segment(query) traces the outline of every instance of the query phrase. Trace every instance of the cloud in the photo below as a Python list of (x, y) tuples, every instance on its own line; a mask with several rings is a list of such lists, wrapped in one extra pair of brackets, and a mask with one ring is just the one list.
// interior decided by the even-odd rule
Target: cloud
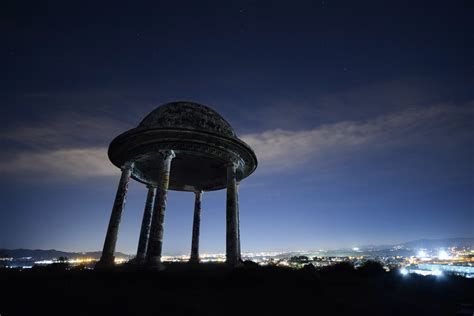
[[(292, 171), (304, 166), (320, 167), (325, 164), (350, 158), (353, 153), (359, 150), (370, 152), (380, 148), (385, 149), (390, 147), (418, 143), (426, 145), (432, 142), (451, 142), (470, 128), (458, 128), (460, 123), (472, 120), (473, 109), (471, 105), (462, 107), (445, 105), (406, 110), (379, 116), (369, 120), (350, 120), (328, 124), (323, 124), (313, 128), (295, 131), (288, 129), (272, 129), (240, 136), (255, 150), (259, 161), (259, 173)], [(20, 148), (5, 155), (0, 162), (0, 173), (7, 174), (41, 175), (56, 179), (70, 177), (79, 178), (102, 177), (116, 175), (118, 169), (111, 165), (107, 156), (107, 145), (109, 140), (130, 127), (118, 121), (102, 117), (88, 117), (75, 114), (66, 117), (60, 117), (48, 123), (21, 127), (5, 132), (0, 132), (0, 139), (15, 143)], [(466, 136), (472, 138), (470, 134)]]
[(16, 143), (28, 147), (40, 149), (45, 149), (60, 148), (76, 146), (89, 146), (92, 144), (104, 144), (117, 135), (125, 130), (130, 129), (132, 126), (116, 120), (105, 117), (86, 116), (76, 113), (68, 113), (52, 119), (46, 122), (28, 126), (23, 126), (0, 132), (0, 139)]
[(372, 146), (372, 148), (411, 144), (420, 141), (425, 142), (434, 141), (433, 135), (437, 134), (436, 142), (443, 138), (448, 138), (453, 128), (460, 120), (467, 120), (470, 115), (472, 120), (473, 107), (435, 106), (433, 107), (408, 110), (380, 116), (371, 120), (361, 121), (347, 121), (323, 125), (307, 130), (295, 131), (280, 129), (267, 130), (263, 132), (243, 135), (241, 138), (255, 150), (258, 158), (260, 171), (269, 171), (293, 169), (309, 162), (318, 164), (322, 160), (355, 150)]
[(111, 164), (107, 156), (107, 148), (103, 147), (93, 147), (89, 148), (77, 148), (54, 150), (39, 152), (22, 152), (15, 155), (9, 159), (0, 163), (0, 173), (13, 173), (26, 174), (33, 177), (37, 175), (46, 175), (50, 177), (67, 177), (82, 178), (99, 177), (117, 175), (118, 169)]
[[(257, 132), (263, 129), (270, 130), (279, 128), (289, 130), (302, 129), (309, 129), (317, 125), (353, 120), (357, 121), (371, 119), (383, 115), (421, 108), (451, 102), (457, 91), (444, 82), (438, 82), (426, 77), (407, 77), (398, 79), (381, 81), (356, 85), (348, 89), (330, 90), (332, 92), (320, 91), (316, 85), (310, 93), (289, 94), (272, 91), (271, 95), (267, 97), (261, 97), (255, 101), (258, 105), (250, 111), (235, 111), (232, 115), (243, 122), (242, 126), (247, 134)], [(239, 109), (238, 103), (234, 108)]]
[(45, 176), (49, 179), (103, 177), (117, 174), (117, 169), (109, 161), (107, 154), (107, 147), (109, 140), (129, 128), (128, 124), (107, 117), (93, 116), (88, 116), (77, 113), (68, 113), (53, 118), (45, 122), (21, 126), (11, 129), (0, 131), (0, 140), (7, 143), (6, 147), (10, 150), (2, 152), (2, 158), (0, 162), (0, 173), (24, 175), (25, 177), (38, 176)]

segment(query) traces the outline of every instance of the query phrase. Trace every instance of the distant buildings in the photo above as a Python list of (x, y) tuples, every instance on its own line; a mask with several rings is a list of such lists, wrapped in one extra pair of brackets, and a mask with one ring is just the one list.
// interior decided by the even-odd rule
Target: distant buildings
[[(396, 251), (377, 252), (377, 257), (366, 253), (357, 252), (352, 255), (334, 255), (329, 252), (320, 251), (316, 252), (265, 252), (243, 253), (242, 260), (250, 260), (262, 266), (271, 265), (298, 269), (310, 264), (317, 268), (329, 266), (344, 262), (349, 263), (357, 269), (370, 259), (379, 262), (386, 271), (399, 270), (401, 274), (407, 276), (412, 273), (423, 275), (443, 276), (452, 274), (470, 278), (474, 277), (474, 250), (469, 247), (452, 247), (447, 249), (423, 249), (422, 256), (418, 255), (420, 251), (415, 249), (412, 256), (399, 256)], [(45, 265), (57, 262), (56, 258), (49, 259), (28, 257), (2, 257), (0, 261), (0, 267), (15, 268), (29, 268), (35, 265)], [(92, 266), (97, 262), (98, 258), (88, 257), (69, 257), (68, 262), (71, 266), (79, 265)], [(202, 253), (199, 260), (204, 263), (209, 262), (224, 263), (226, 259), (226, 253), (208, 254)], [(188, 254), (178, 256), (162, 256), (163, 262), (188, 262), (190, 258)], [(129, 261), (131, 257), (119, 257), (114, 260), (117, 265)]]

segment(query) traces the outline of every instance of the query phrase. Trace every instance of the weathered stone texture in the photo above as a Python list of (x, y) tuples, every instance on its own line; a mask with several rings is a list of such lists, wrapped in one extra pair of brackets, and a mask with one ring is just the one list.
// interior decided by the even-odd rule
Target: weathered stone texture
[(257, 157), (251, 148), (237, 137), (230, 124), (216, 112), (207, 106), (191, 102), (182, 101), (165, 104), (152, 111), (138, 126), (116, 137), (109, 146), (108, 154), (112, 163), (123, 170), (112, 211), (102, 254), (98, 267), (112, 265), (114, 261), (114, 253), (121, 216), (125, 203), (128, 182), (131, 177), (149, 187), (138, 245), (136, 262), (154, 269), (164, 268), (161, 262), (163, 241), (164, 223), (168, 189), (180, 191), (195, 192), (195, 202), (191, 254), (190, 262), (199, 262), (199, 246), (201, 203), (201, 192), (227, 189), (226, 215), (227, 219), (226, 246), (227, 262), (233, 266), (241, 262), (238, 192), (238, 182), (249, 176), (257, 168)]

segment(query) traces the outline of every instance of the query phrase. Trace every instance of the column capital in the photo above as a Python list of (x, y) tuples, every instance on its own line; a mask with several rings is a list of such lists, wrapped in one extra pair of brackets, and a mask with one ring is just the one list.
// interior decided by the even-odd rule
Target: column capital
[(131, 161), (126, 162), (122, 165), (120, 169), (123, 171), (126, 170), (132, 170), (134, 167), (134, 163), (133, 161)]
[(167, 159), (171, 159), (175, 157), (176, 155), (174, 151), (172, 150), (162, 150), (164, 151), (160, 151), (160, 153), (165, 160)]
[(233, 160), (229, 161), (224, 165), (229, 168), (230, 167), (234, 168), (233, 169), (233, 170), (237, 170), (242, 164), (241, 161), (237, 160)]

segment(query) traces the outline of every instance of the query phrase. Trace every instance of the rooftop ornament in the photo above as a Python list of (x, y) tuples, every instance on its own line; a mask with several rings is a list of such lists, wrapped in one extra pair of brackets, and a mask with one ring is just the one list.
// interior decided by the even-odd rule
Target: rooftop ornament
[(148, 190), (135, 262), (155, 270), (164, 269), (161, 260), (162, 253), (164, 220), (168, 190), (195, 192), (195, 202), (190, 262), (199, 263), (199, 241), (202, 192), (227, 189), (226, 218), (226, 262), (233, 267), (241, 262), (238, 195), (238, 184), (258, 167), (255, 153), (248, 145), (238, 138), (230, 124), (214, 110), (206, 106), (192, 102), (172, 102), (159, 107), (146, 116), (138, 126), (116, 137), (109, 146), (108, 155), (112, 163), (122, 171), (100, 260), (95, 268), (109, 267), (114, 265), (114, 255), (121, 216), (124, 207), (129, 180), (133, 179), (147, 186)]

